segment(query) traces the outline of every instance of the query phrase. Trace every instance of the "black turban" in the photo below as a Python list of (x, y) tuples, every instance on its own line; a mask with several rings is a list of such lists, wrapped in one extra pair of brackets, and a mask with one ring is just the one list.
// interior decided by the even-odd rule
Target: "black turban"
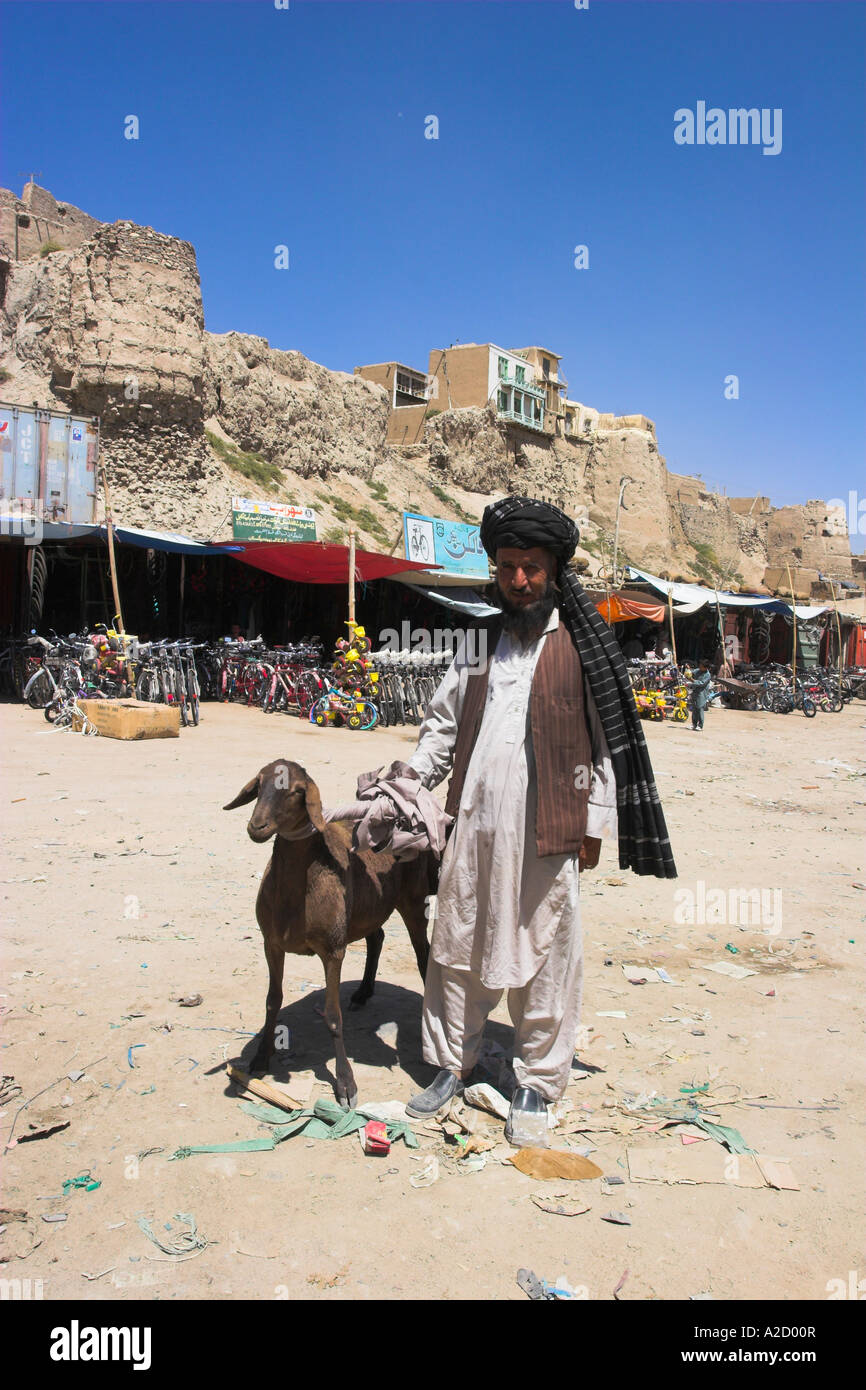
[(543, 547), (552, 552), (561, 566), (573, 556), (579, 539), (579, 530), (570, 518), (558, 508), (543, 501), (520, 496), (510, 496), (487, 506), (483, 514), (480, 530), (480, 538), (486, 552), (495, 563), (496, 551), (501, 548), (528, 549), (534, 547)]

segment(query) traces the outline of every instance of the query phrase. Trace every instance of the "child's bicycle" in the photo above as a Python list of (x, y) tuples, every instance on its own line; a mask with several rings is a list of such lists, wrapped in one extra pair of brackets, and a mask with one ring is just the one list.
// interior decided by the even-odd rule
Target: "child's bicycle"
[(633, 691), (639, 717), (654, 720), (663, 720), (666, 716), (666, 708), (664, 696), (659, 690), (638, 690)]
[(689, 718), (687, 691), (685, 684), (666, 689), (662, 696), (664, 703), (666, 715), (676, 722), (686, 722)]
[(328, 725), (342, 726), (344, 724), (355, 730), (365, 730), (372, 729), (378, 721), (378, 711), (375, 705), (365, 699), (359, 690), (351, 692), (329, 685), (328, 691), (311, 706), (309, 717), (311, 722), (320, 727)]

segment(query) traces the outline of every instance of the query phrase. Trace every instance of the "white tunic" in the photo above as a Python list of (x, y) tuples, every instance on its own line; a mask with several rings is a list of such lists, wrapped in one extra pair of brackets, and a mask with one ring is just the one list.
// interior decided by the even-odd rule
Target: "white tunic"
[[(538, 972), (560, 926), (579, 931), (579, 872), (577, 854), (538, 856), (536, 846), (537, 777), (529, 717), (531, 680), (546, 636), (560, 624), (555, 610), (543, 634), (525, 647), (503, 632), (491, 661), (486, 703), (481, 725), (467, 771), (458, 816), (442, 861), (431, 947), (434, 959), (450, 968), (474, 972), (487, 989), (521, 988)], [(471, 667), (463, 646), (431, 701), (410, 764), (432, 788), (449, 773)], [(584, 681), (584, 695), (593, 756), (586, 835), (597, 838), (617, 837), (616, 788), (609, 752), (591, 692)]]

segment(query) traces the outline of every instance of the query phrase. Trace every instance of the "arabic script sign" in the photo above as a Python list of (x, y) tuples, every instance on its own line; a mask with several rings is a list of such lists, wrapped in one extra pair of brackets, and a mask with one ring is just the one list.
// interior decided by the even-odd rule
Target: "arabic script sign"
[(237, 540), (316, 541), (316, 513), (309, 508), (295, 505), (233, 497), (232, 502), (233, 538)]
[(460, 522), (455, 522), (404, 512), (405, 555), (408, 560), (440, 566), (450, 573), (487, 581), (488, 576), (488, 561), (480, 540), (479, 526)]

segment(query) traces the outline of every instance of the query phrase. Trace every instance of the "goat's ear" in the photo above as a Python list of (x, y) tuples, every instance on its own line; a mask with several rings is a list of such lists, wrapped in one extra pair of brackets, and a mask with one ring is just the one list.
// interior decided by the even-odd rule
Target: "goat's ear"
[(224, 810), (230, 810), (249, 803), (257, 799), (259, 790), (259, 773), (245, 785), (235, 798), (223, 807)]
[(306, 782), (305, 797), (307, 812), (312, 823), (317, 831), (324, 832), (325, 828), (320, 793), (315, 783), (308, 777)]

